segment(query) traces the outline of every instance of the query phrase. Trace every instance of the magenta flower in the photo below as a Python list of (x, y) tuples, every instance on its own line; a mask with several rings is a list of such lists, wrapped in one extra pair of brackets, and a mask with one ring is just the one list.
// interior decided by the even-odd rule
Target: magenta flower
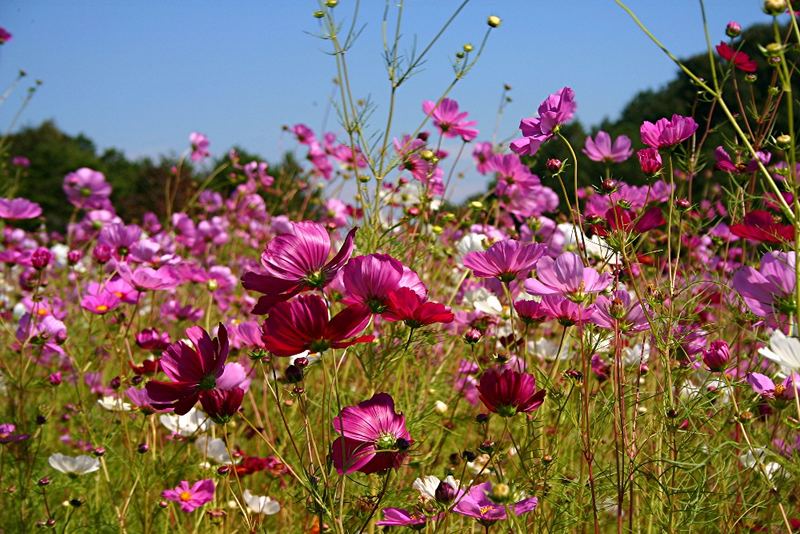
[(438, 105), (433, 101), (428, 100), (423, 102), (423, 110), (425, 114), (432, 117), (433, 121), (443, 136), (448, 137), (454, 137), (461, 136), (464, 142), (468, 142), (476, 138), (479, 133), (477, 129), (472, 128), (477, 122), (465, 120), (468, 112), (459, 112), (459, 107), (457, 101), (447, 98), (443, 98)]
[(42, 212), (41, 205), (23, 198), (16, 198), (12, 199), (4, 198), (0, 198), (0, 219), (13, 220), (22, 220), (35, 218), (40, 216)]
[(182, 511), (187, 512), (191, 512), (200, 507), (213, 500), (215, 489), (214, 482), (210, 479), (204, 479), (195, 483), (190, 487), (188, 481), (182, 480), (175, 489), (163, 490), (162, 495), (165, 499), (170, 500), (179, 504)]
[(709, 348), (703, 351), (703, 361), (711, 372), (719, 372), (724, 371), (730, 359), (730, 350), (728, 344), (723, 340), (716, 340), (711, 342)]
[(190, 157), (192, 161), (201, 161), (210, 156), (210, 153), (208, 149), (210, 142), (206, 135), (198, 132), (191, 132), (189, 138), (191, 149), (191, 153)]
[(166, 382), (151, 380), (146, 385), (147, 393), (155, 407), (160, 409), (173, 407), (176, 414), (185, 415), (204, 394), (217, 390), (227, 391), (239, 387), (246, 378), (245, 369), (238, 363), (226, 363), (229, 349), (227, 331), (224, 325), (219, 323), (218, 338), (212, 339), (205, 330), (197, 326), (187, 328), (186, 333), (190, 343), (182, 340), (169, 346), (162, 356), (160, 362), (162, 370), (172, 381)]
[(611, 298), (601, 295), (595, 300), (595, 311), (592, 317), (592, 322), (603, 328), (611, 330), (616, 329), (623, 333), (635, 333), (648, 330), (649, 326), (642, 304), (638, 300), (633, 301), (630, 294), (625, 289), (618, 289)]
[(266, 349), (277, 356), (292, 356), (306, 351), (323, 352), (331, 348), (344, 348), (354, 344), (372, 341), (373, 335), (354, 337), (368, 326), (371, 315), (366, 306), (354, 305), (344, 309), (332, 318), (329, 317), (328, 307), (321, 297), (315, 294), (303, 294), (291, 300), (279, 303), (272, 308), (263, 326), (263, 342)]
[(109, 209), (111, 206), (109, 199), (112, 187), (106, 182), (103, 174), (97, 171), (84, 167), (66, 175), (63, 184), (63, 188), (70, 203), (74, 206), (81, 209)]
[(771, 378), (759, 373), (747, 373), (746, 380), (756, 394), (762, 397), (769, 399), (775, 399), (777, 398), (787, 400), (794, 399), (795, 395), (800, 391), (800, 374), (796, 373), (792, 373), (781, 382), (776, 384)]
[(476, 163), (476, 170), (483, 175), (492, 170), (489, 164), (490, 159), (493, 155), (493, 147), (491, 142), (480, 142), (475, 145), (472, 155)]
[(655, 176), (660, 172), (663, 166), (661, 155), (656, 148), (646, 148), (638, 151), (637, 154), (642, 172), (649, 176)]
[(523, 136), (510, 144), (511, 150), (520, 155), (534, 155), (542, 144), (553, 136), (557, 128), (571, 119), (577, 107), (574, 101), (574, 91), (568, 87), (564, 87), (554, 94), (550, 95), (538, 108), (539, 117), (523, 118), (519, 125)]
[(339, 474), (347, 474), (359, 471), (366, 474), (378, 472), (399, 467), (407, 455), (407, 451), (413, 441), (406, 428), (404, 416), (395, 412), (394, 402), (391, 396), (386, 393), (377, 393), (370, 399), (362, 402), (355, 406), (346, 407), (333, 419), (333, 427), (341, 435), (331, 444), (331, 455), (334, 466)]
[(482, 252), (474, 251), (467, 254), (463, 259), (464, 266), (472, 270), (475, 276), (481, 278), (496, 278), (506, 283), (523, 276), (527, 276), (546, 251), (547, 247), (541, 244), (525, 243), (510, 239), (495, 242), (488, 250)]
[(87, 287), (86, 293), (81, 300), (81, 307), (94, 314), (99, 315), (104, 315), (119, 305), (120, 301), (118, 297), (96, 282), (90, 282)]
[(538, 408), (543, 402), (547, 392), (541, 389), (537, 390), (535, 377), (528, 373), (520, 372), (510, 368), (501, 371), (493, 367), (483, 374), (477, 387), (481, 400), (488, 410), (497, 413), (503, 417), (511, 417), (519, 413), (528, 413)]
[(139, 291), (151, 290), (151, 291), (172, 289), (178, 286), (180, 282), (174, 275), (172, 269), (168, 266), (163, 266), (158, 269), (154, 269), (147, 267), (140, 267), (133, 270), (126, 264), (119, 264), (117, 270), (122, 280), (123, 280)]
[(335, 256), (328, 262), (331, 251), (330, 237), (324, 226), (314, 222), (302, 222), (292, 224), (288, 233), (275, 237), (267, 246), (261, 257), (262, 273), (251, 271), (244, 274), (242, 281), (245, 289), (257, 291), (264, 294), (253, 309), (254, 314), (266, 314), (272, 306), (279, 302), (288, 300), (302, 291), (323, 288), (329, 284), (350, 258), (354, 245), (354, 238), (357, 228), (353, 228), (347, 235), (343, 244)]
[(382, 508), (383, 518), (375, 523), (378, 526), (406, 526), (414, 529), (418, 529), (424, 526), (429, 520), (437, 520), (442, 516), (429, 517), (421, 513), (411, 512), (405, 509), (397, 508)]
[(601, 130), (596, 134), (595, 139), (587, 136), (583, 151), (589, 159), (599, 162), (612, 163), (620, 163), (628, 159), (632, 155), (631, 140), (626, 135), (621, 135), (612, 143), (610, 135), (606, 132)]
[(643, 143), (650, 147), (659, 149), (664, 148), (671, 148), (691, 137), (697, 129), (698, 125), (692, 117), (686, 117), (674, 114), (671, 119), (661, 118), (654, 124), (646, 120), (641, 126), (640, 131), (641, 139)]
[(470, 487), (466, 493), (462, 492), (456, 499), (457, 503), (453, 508), (453, 512), (476, 519), (482, 523), (488, 525), (498, 521), (506, 519), (506, 502), (515, 515), (519, 516), (534, 510), (538, 504), (537, 497), (524, 498), (515, 503), (507, 503), (510, 499), (509, 488), (504, 485), (497, 485), (493, 488), (491, 482), (487, 482)]
[(12, 34), (2, 27), (0, 27), (0, 45), (4, 44), (12, 39)]
[(385, 312), (389, 304), (389, 294), (394, 291), (403, 287), (409, 288), (423, 300), (427, 298), (427, 290), (417, 274), (394, 258), (385, 254), (371, 254), (353, 258), (342, 270), (341, 276), (344, 289), (344, 303), (350, 305), (361, 305), (378, 314)]
[(795, 282), (795, 255), (793, 251), (789, 253), (772, 251), (767, 253), (762, 257), (759, 270), (746, 266), (738, 270), (732, 278), (732, 286), (740, 295), (749, 309), (757, 316), (768, 319), (773, 324), (778, 322), (787, 315), (796, 313), (796, 305), (794, 301)]
[(551, 318), (557, 320), (564, 326), (581, 325), (591, 320), (595, 310), (594, 305), (585, 306), (584, 304), (573, 301), (560, 295), (544, 295), (541, 301), (541, 309)]
[(566, 252), (560, 255), (554, 260), (548, 256), (541, 259), (536, 266), (536, 278), (532, 278), (525, 281), (525, 287), (528, 293), (535, 295), (561, 295), (575, 302), (584, 302), (590, 294), (599, 292), (605, 289), (611, 282), (611, 277), (608, 273), (600, 274), (592, 268), (584, 266), (582, 259), (576, 253)]

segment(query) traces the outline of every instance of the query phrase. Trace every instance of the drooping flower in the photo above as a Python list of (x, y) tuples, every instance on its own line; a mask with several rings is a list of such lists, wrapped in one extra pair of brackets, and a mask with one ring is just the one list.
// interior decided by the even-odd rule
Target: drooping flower
[(106, 182), (105, 177), (102, 173), (89, 168), (84, 167), (66, 175), (63, 184), (63, 188), (70, 203), (74, 206), (81, 209), (107, 209), (111, 207), (109, 199), (112, 190), (111, 185)]
[(0, 219), (13, 220), (21, 220), (32, 219), (40, 216), (42, 212), (41, 205), (23, 198), (15, 198), (11, 199), (5, 198), (0, 198)]
[(208, 149), (210, 142), (207, 136), (198, 132), (191, 132), (189, 138), (191, 149), (190, 159), (195, 162), (204, 160), (211, 155)]
[(536, 278), (531, 278), (525, 281), (525, 287), (528, 293), (535, 295), (560, 295), (573, 301), (578, 302), (585, 301), (591, 293), (596, 293), (604, 290), (611, 282), (611, 276), (607, 273), (600, 274), (591, 267), (585, 267), (581, 258), (577, 254), (570, 252), (564, 252), (554, 260), (548, 256), (541, 259), (536, 266)]
[(409, 288), (423, 299), (427, 297), (427, 290), (417, 274), (394, 258), (385, 254), (371, 254), (353, 258), (342, 270), (341, 276), (344, 289), (344, 303), (350, 305), (359, 305), (367, 308), (374, 313), (383, 313), (387, 310), (389, 293), (403, 287)]
[(314, 352), (323, 352), (330, 348), (344, 348), (354, 344), (372, 341), (373, 336), (369, 335), (354, 337), (366, 327), (370, 319), (370, 311), (363, 306), (355, 305), (347, 307), (331, 318), (327, 306), (321, 297), (315, 294), (303, 294), (290, 301), (279, 303), (273, 307), (263, 326), (263, 342), (266, 349), (277, 356), (292, 356), (307, 350)]
[(250, 271), (244, 274), (242, 281), (245, 289), (257, 291), (264, 294), (253, 309), (254, 314), (266, 314), (276, 303), (287, 300), (303, 291), (323, 288), (329, 284), (350, 258), (354, 245), (354, 238), (357, 228), (350, 230), (343, 244), (335, 256), (328, 262), (331, 251), (330, 237), (325, 227), (317, 223), (309, 221), (291, 224), (289, 233), (277, 236), (267, 246), (261, 257), (262, 273)]
[(739, 50), (734, 50), (733, 48), (723, 41), (716, 46), (716, 50), (720, 57), (726, 61), (733, 64), (735, 68), (747, 73), (755, 73), (758, 67), (756, 62), (745, 53)]
[(557, 128), (570, 120), (573, 116), (577, 106), (574, 100), (574, 91), (568, 87), (564, 87), (557, 92), (549, 96), (538, 108), (539, 117), (523, 118), (520, 123), (520, 127), (523, 137), (511, 142), (510, 147), (512, 151), (520, 155), (534, 155), (538, 150), (541, 144), (552, 138)]
[(182, 511), (189, 513), (213, 500), (215, 489), (214, 482), (210, 479), (205, 479), (197, 482), (190, 486), (188, 481), (184, 480), (179, 483), (177, 487), (163, 491), (162, 496), (166, 499), (178, 503)]
[(674, 147), (693, 135), (698, 126), (693, 118), (674, 114), (671, 119), (661, 118), (655, 124), (648, 121), (644, 121), (640, 128), (641, 139), (643, 143), (650, 147), (658, 149)]
[(509, 368), (502, 370), (491, 368), (483, 374), (477, 387), (481, 400), (487, 409), (504, 417), (510, 417), (522, 412), (527, 413), (537, 409), (543, 402), (547, 392), (542, 389), (537, 390), (535, 376)]
[(402, 287), (389, 293), (387, 297), (387, 309), (382, 316), (386, 321), (403, 321), (411, 328), (415, 328), (436, 323), (449, 323), (453, 321), (454, 316), (449, 307), (437, 302), (426, 301), (412, 290), (406, 287)]
[(226, 363), (229, 348), (227, 331), (224, 325), (219, 323), (218, 338), (213, 338), (201, 327), (195, 326), (185, 330), (190, 343), (183, 340), (173, 344), (165, 351), (160, 360), (161, 368), (172, 381), (168, 382), (152, 380), (145, 385), (153, 406), (160, 409), (173, 407), (176, 414), (185, 416), (200, 398), (216, 390), (228, 391), (239, 387), (246, 378), (245, 369), (238, 363)]
[(99, 460), (90, 456), (84, 455), (80, 455), (75, 457), (66, 455), (59, 453), (55, 453), (48, 458), (48, 462), (51, 467), (63, 473), (71, 475), (82, 475), (91, 473), (99, 470), (100, 466)]
[(20, 433), (16, 432), (16, 425), (9, 423), (2, 423), (0, 426), (0, 444), (6, 444), (24, 441), (30, 438), (30, 434)]
[(444, 98), (437, 104), (433, 101), (427, 100), (423, 102), (423, 109), (424, 113), (432, 118), (434, 123), (444, 137), (455, 137), (460, 136), (466, 143), (476, 138), (479, 132), (473, 126), (477, 123), (474, 121), (466, 121), (467, 112), (459, 112), (459, 107), (456, 101), (448, 98)]
[(504, 484), (498, 484), (493, 487), (492, 483), (487, 481), (469, 488), (467, 492), (457, 498), (457, 504), (453, 507), (453, 512), (476, 519), (482, 523), (487, 525), (507, 518), (506, 505), (512, 510), (515, 515), (519, 516), (534, 510), (538, 504), (537, 497), (524, 498), (516, 502), (509, 487)]
[(594, 139), (587, 137), (583, 151), (589, 159), (599, 162), (614, 163), (620, 163), (628, 159), (632, 155), (631, 140), (626, 135), (621, 135), (615, 139), (612, 143), (610, 135), (606, 132), (601, 130), (596, 135)]
[(796, 307), (794, 300), (795, 282), (795, 255), (794, 251), (788, 252), (769, 251), (762, 256), (759, 271), (747, 265), (738, 270), (732, 278), (732, 286), (740, 295), (749, 309), (756, 315), (763, 318), (768, 318), (771, 322), (776, 323), (789, 314), (795, 313)]
[(346, 407), (333, 419), (333, 427), (340, 436), (331, 444), (331, 454), (334, 466), (339, 474), (347, 474), (358, 471), (367, 474), (399, 467), (407, 455), (407, 451), (413, 441), (406, 428), (404, 416), (395, 412), (394, 402), (391, 396), (386, 393), (377, 393), (370, 399), (353, 406)]
[(484, 252), (470, 252), (464, 258), (464, 266), (472, 270), (475, 276), (481, 278), (496, 278), (507, 283), (522, 276), (526, 276), (543, 256), (547, 248), (543, 245), (534, 243), (523, 243), (517, 240), (507, 239), (494, 244)]

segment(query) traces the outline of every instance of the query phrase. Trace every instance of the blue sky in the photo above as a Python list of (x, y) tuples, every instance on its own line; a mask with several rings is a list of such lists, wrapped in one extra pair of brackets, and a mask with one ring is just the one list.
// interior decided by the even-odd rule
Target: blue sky
[[(312, 14), (317, 5), (315, 0), (208, 1), (34, 0), (3, 0), (0, 4), (0, 24), (15, 36), (0, 49), (0, 86), (6, 87), (21, 67), (45, 82), (21, 119), (24, 126), (52, 117), (65, 132), (87, 134), (101, 147), (117, 146), (130, 156), (178, 153), (186, 147), (188, 134), (195, 129), (208, 135), (217, 154), (236, 144), (272, 159), (295, 146), (280, 126), (301, 121), (320, 129), (331, 93), (335, 67), (327, 43), (311, 35), (320, 29)], [(422, 71), (400, 89), (395, 134), (414, 129), (421, 117), (421, 100), (437, 98), (452, 76), (450, 60), (466, 41), (477, 44), (485, 31), (487, 15), (496, 14), (504, 21), (494, 32), (478, 65), (451, 93), (479, 124), (483, 137), (491, 137), (502, 84), (511, 84), (513, 101), (505, 111), (499, 137), (513, 134), (520, 118), (531, 114), (546, 95), (567, 84), (576, 90), (579, 119), (591, 126), (605, 117), (615, 117), (634, 92), (666, 83), (677, 70), (612, 0), (541, 1), (537, 0), (472, 0), (431, 53)], [(384, 0), (362, 0), (361, 23), (366, 25), (349, 59), (354, 92), (376, 103), (375, 126), (384, 122), (388, 91), (381, 53), (381, 22)], [(698, 0), (630, 0), (629, 5), (675, 53), (682, 57), (705, 49)], [(421, 49), (461, 0), (406, 0), (403, 51), (410, 51), (415, 35)], [(726, 21), (737, 20), (743, 25), (770, 19), (760, 11), (760, 0), (706, 0), (713, 42), (723, 39)], [(19, 91), (0, 108), (0, 129), (5, 130), (25, 91)], [(354, 0), (340, 0), (339, 17), (351, 12)], [(334, 114), (328, 119), (328, 129), (339, 129)]]

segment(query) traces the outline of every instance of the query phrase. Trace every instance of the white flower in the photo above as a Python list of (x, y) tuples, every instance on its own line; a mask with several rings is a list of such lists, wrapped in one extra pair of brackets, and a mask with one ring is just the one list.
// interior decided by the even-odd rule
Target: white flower
[(468, 233), (461, 238), (456, 244), (455, 247), (458, 254), (458, 261), (460, 264), (463, 260), (464, 256), (470, 252), (481, 252), (485, 250), (484, 243), (487, 238), (484, 234), (474, 233)]
[(780, 329), (775, 329), (772, 334), (769, 341), (769, 347), (759, 348), (759, 354), (774, 362), (780, 366), (782, 375), (787, 376), (794, 371), (800, 371), (800, 338), (786, 336)]
[(647, 361), (650, 357), (651, 347), (648, 341), (637, 344), (631, 347), (624, 347), (622, 350), (622, 355), (623, 365), (628, 366), (638, 366)]
[(764, 471), (768, 479), (771, 480), (777, 475), (783, 475), (783, 469), (779, 463), (775, 462), (765, 462), (766, 450), (762, 448), (755, 448), (739, 456), (740, 463), (747, 468), (761, 470), (758, 466), (759, 461), (763, 464)]
[[(419, 492), (421, 497), (424, 501), (436, 500), (435, 492), (437, 488), (442, 481), (437, 477), (433, 475), (429, 475), (421, 478), (417, 478), (411, 486)], [(448, 475), (443, 481), (456, 490), (459, 490), (459, 483), (452, 475)]]
[(132, 411), (132, 405), (119, 398), (112, 396), (105, 396), (97, 401), (100, 406), (107, 410), (112, 411)]
[(204, 435), (200, 435), (195, 441), (195, 445), (198, 450), (203, 456), (212, 460), (218, 464), (230, 464), (235, 463), (229, 454), (225, 443), (222, 439), (216, 438), (212, 439)]
[(484, 287), (480, 287), (465, 294), (463, 300), (464, 305), (468, 307), (471, 306), (477, 311), (490, 315), (498, 316), (502, 314), (503, 308), (497, 296)]
[(565, 239), (564, 248), (572, 247), (577, 248), (585, 246), (587, 255), (599, 258), (610, 264), (618, 264), (622, 263), (619, 257), (602, 237), (596, 236), (588, 237), (581, 233), (580, 229), (570, 223), (563, 223), (558, 225), (558, 229), (563, 234)]
[(444, 402), (440, 400), (436, 400), (434, 406), (434, 411), (439, 414), (442, 415), (446, 414), (448, 410), (448, 405)]
[(528, 342), (528, 350), (530, 354), (548, 361), (552, 361), (559, 359), (563, 361), (572, 358), (572, 353), (567, 349), (566, 345), (561, 348), (561, 352), (559, 354), (559, 344), (551, 339), (543, 338), (539, 338)]
[(319, 361), (322, 355), (318, 352), (311, 353), (311, 352), (307, 350), (290, 357), (289, 363), (294, 366), (296, 360), (302, 357), (308, 359), (309, 365)]
[(205, 432), (213, 426), (213, 423), (205, 413), (197, 409), (193, 408), (186, 414), (181, 416), (174, 414), (164, 414), (160, 416), (159, 421), (169, 430), (174, 433), (184, 436), (190, 436), (198, 432)]
[(474, 461), (467, 463), (467, 467), (473, 474), (478, 475), (479, 473), (486, 472), (490, 469), (488, 465), (491, 459), (491, 457), (487, 454), (484, 453), (477, 456)]
[(267, 496), (254, 495), (248, 490), (243, 491), (243, 497), (249, 511), (253, 513), (271, 515), (278, 513), (280, 510), (280, 504), (276, 501)]
[(85, 455), (80, 455), (75, 457), (63, 455), (64, 454), (56, 453), (49, 457), (48, 462), (50, 466), (60, 472), (67, 474), (82, 475), (92, 473), (100, 469), (100, 463), (98, 459)]

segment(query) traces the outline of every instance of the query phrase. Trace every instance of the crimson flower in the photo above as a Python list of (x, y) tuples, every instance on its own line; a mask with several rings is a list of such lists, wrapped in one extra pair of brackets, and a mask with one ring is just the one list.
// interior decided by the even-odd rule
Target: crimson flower
[(716, 49), (721, 58), (728, 62), (733, 64), (735, 68), (747, 73), (755, 73), (757, 70), (757, 63), (744, 52), (735, 50), (726, 43), (721, 41), (717, 46)]
[(762, 210), (755, 210), (745, 215), (744, 219), (739, 223), (730, 226), (730, 232), (739, 237), (759, 242), (776, 244), (781, 243), (790, 242), (794, 240), (794, 229), (792, 225), (782, 224), (776, 221), (774, 216), (769, 212)]
[(152, 406), (158, 409), (174, 408), (175, 413), (182, 415), (188, 413), (198, 400), (216, 390), (227, 391), (238, 387), (247, 378), (244, 368), (238, 363), (226, 364), (229, 348), (227, 331), (224, 325), (220, 323), (217, 338), (212, 339), (206, 331), (198, 326), (187, 328), (186, 333), (190, 343), (182, 340), (169, 346), (160, 359), (161, 368), (172, 381), (168, 382), (152, 380), (146, 384), (146, 391), (151, 400)]
[(354, 245), (355, 227), (348, 233), (342, 246), (334, 257), (328, 261), (331, 250), (330, 236), (324, 226), (318, 223), (306, 221), (292, 224), (290, 232), (275, 237), (267, 246), (261, 257), (262, 273), (251, 271), (244, 274), (242, 281), (245, 289), (257, 291), (264, 294), (253, 309), (253, 313), (263, 315), (279, 302), (285, 301), (304, 291), (322, 288), (329, 284), (351, 256)]
[(530, 412), (538, 408), (543, 402), (547, 392), (541, 389), (537, 391), (535, 378), (533, 375), (508, 368), (502, 371), (492, 368), (483, 374), (477, 387), (481, 400), (488, 409), (504, 417), (510, 417), (522, 412)]
[(278, 356), (292, 356), (308, 350), (312, 352), (322, 352), (330, 348), (344, 348), (354, 344), (373, 341), (372, 334), (353, 338), (364, 329), (369, 322), (371, 315), (366, 307), (358, 305), (347, 307), (330, 319), (327, 306), (320, 296), (313, 294), (300, 295), (291, 301), (278, 303), (272, 309), (262, 328), (264, 345), (267, 350)]
[(383, 316), (387, 321), (404, 321), (411, 329), (435, 323), (449, 323), (454, 320), (454, 316), (449, 307), (440, 303), (427, 301), (412, 290), (406, 287), (402, 287), (389, 293), (387, 297), (387, 309)]

